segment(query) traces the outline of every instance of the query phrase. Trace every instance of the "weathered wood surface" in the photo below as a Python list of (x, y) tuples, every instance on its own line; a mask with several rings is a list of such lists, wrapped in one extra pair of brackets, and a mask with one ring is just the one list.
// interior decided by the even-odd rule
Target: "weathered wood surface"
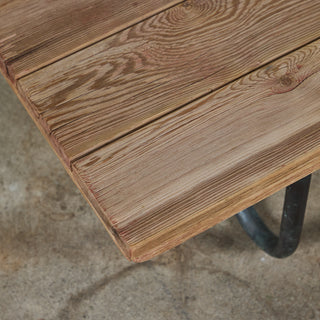
[(125, 137), (75, 162), (74, 171), (87, 186), (98, 204), (103, 219), (111, 222), (112, 228), (127, 246), (127, 255), (133, 260), (142, 261), (178, 244), (190, 237), (210, 227), (219, 221), (251, 205), (283, 187), (320, 168), (320, 40), (242, 78), (176, 112), (164, 117)]
[(228, 0), (224, 1), (201, 0), (186, 2), (156, 15), (132, 27), (50, 66), (22, 79), (18, 82), (22, 93), (26, 95), (34, 108), (34, 112), (43, 120), (46, 129), (57, 142), (65, 159), (74, 160), (131, 131), (181, 106), (286, 53), (315, 39), (320, 36), (320, 2), (311, 0), (302, 1), (296, 0), (268, 0), (262, 1)]
[(2, 65), (6, 64), (11, 79), (17, 79), (52, 62), (123, 29), (175, 4), (182, 0), (134, 0), (123, 0), (119, 1), (113, 0), (57, 0), (53, 1), (43, 0), (0, 0), (0, 58)]
[(98, 215), (123, 253), (131, 260), (143, 261), (173, 247), (308, 174), (320, 168), (320, 39), (320, 2), (311, 0), (246, 0), (140, 1), (124, 0), (54, 1), (16, 0), (10, 1), (0, 0), (0, 66), (31, 116), (65, 165), (66, 169)]

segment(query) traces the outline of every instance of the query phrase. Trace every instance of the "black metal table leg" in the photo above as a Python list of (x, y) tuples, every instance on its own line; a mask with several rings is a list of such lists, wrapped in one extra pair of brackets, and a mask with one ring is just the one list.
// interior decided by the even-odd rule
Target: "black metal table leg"
[(270, 255), (277, 258), (284, 258), (289, 256), (294, 253), (299, 243), (300, 237), (302, 231), (303, 223), (306, 207), (311, 179), (311, 174), (286, 188), (286, 192), (282, 218), (279, 237), (278, 237), (271, 232), (259, 216), (255, 209), (251, 207), (238, 213), (237, 217), (240, 224), (252, 240), (263, 250)]

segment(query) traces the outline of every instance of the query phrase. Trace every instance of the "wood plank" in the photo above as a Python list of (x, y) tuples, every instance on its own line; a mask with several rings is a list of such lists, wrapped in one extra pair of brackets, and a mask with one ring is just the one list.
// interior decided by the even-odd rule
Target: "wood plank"
[(74, 163), (73, 173), (85, 191), (90, 196), (101, 219), (109, 223), (129, 258), (135, 261), (143, 261), (177, 245), (189, 238), (211, 227), (216, 223), (259, 201), (282, 188), (320, 168), (320, 40), (309, 45), (232, 83), (215, 92), (136, 131), (96, 151)]
[(29, 100), (51, 137), (59, 147), (63, 158), (72, 161), (139, 127), (208, 93), (254, 69), (320, 36), (320, 2), (311, 0), (302, 1), (294, 0), (237, 1), (233, 0), (199, 0), (186, 2), (170, 9), (50, 66), (20, 80), (18, 84), (21, 92)]
[(104, 38), (175, 4), (182, 0), (163, 0), (157, 1), (147, 0), (123, 0), (119, 1), (113, 0), (57, 0), (53, 1), (43, 0), (0, 0), (0, 58), (3, 68), (6, 64), (11, 79), (17, 79), (27, 74), (99, 40)]

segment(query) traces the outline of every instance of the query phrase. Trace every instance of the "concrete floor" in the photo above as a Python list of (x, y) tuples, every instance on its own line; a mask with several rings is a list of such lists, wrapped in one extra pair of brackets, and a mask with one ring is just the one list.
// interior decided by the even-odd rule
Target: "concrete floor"
[[(73, 183), (54, 154), (9, 87), (1, 76), (0, 81), (0, 265), (0, 320), (102, 319), (131, 320), (140, 319), (147, 320), (178, 319), (185, 320), (198, 319), (202, 320), (251, 319), (320, 319), (320, 174), (316, 173), (313, 178), (309, 203), (301, 245), (292, 257), (282, 261), (271, 258), (256, 248), (240, 228), (235, 218), (231, 218), (180, 246), (148, 262), (141, 264), (130, 263), (123, 257)], [(275, 228), (280, 221), (283, 191), (259, 204), (259, 209), (267, 218), (268, 223)], [(273, 210), (273, 216), (265, 214)]]

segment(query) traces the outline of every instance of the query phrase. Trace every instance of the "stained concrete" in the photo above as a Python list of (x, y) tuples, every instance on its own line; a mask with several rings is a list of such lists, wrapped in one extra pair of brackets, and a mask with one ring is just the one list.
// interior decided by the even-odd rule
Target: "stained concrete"
[[(271, 258), (256, 248), (240, 228), (234, 217), (149, 262), (141, 264), (130, 263), (122, 256), (49, 147), (3, 78), (0, 78), (0, 310), (0, 320), (106, 319), (127, 320), (160, 320), (169, 319), (180, 320), (271, 319), (320, 319), (320, 174), (316, 173), (313, 178), (309, 203), (301, 245), (294, 256), (282, 261)], [(273, 228), (277, 229), (281, 213), (283, 190), (259, 205), (259, 209)]]

